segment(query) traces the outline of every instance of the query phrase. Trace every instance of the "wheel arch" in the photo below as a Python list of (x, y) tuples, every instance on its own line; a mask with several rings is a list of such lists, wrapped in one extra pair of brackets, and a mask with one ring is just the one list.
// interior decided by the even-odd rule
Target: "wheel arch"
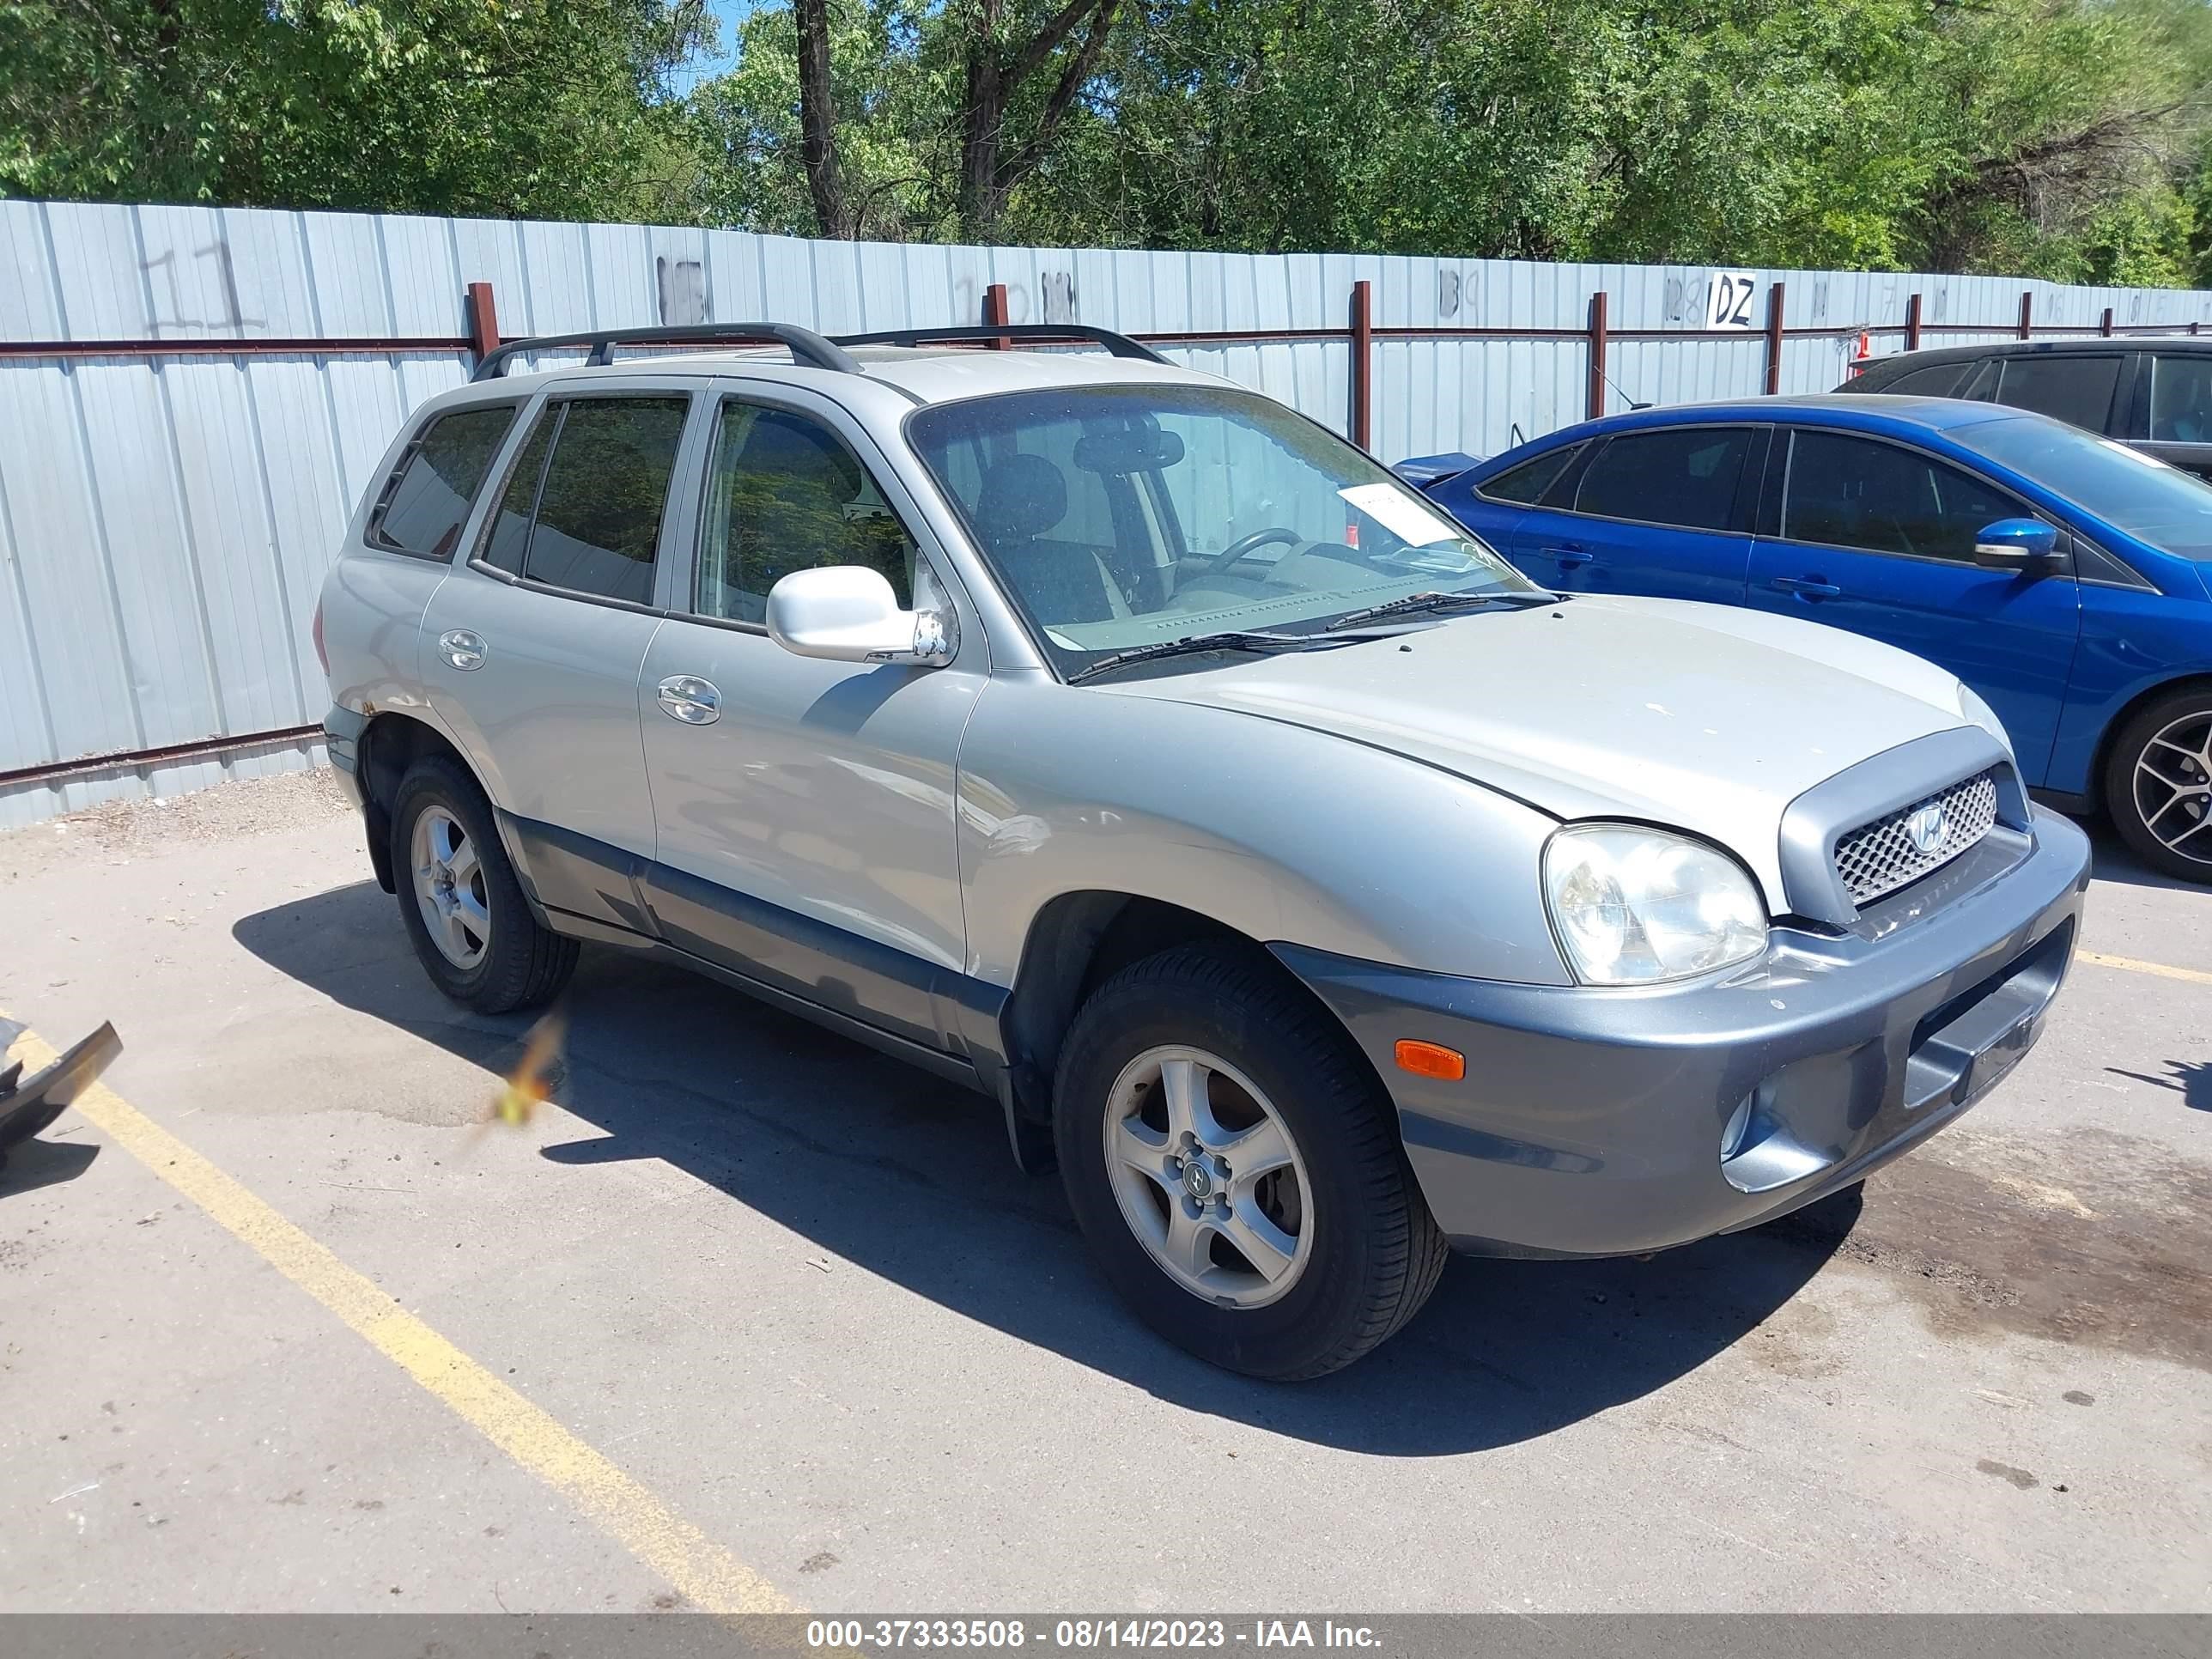
[(1018, 1147), (1024, 1125), (1043, 1125), (1050, 1121), (1052, 1079), (1067, 1034), (1084, 1003), (1103, 983), (1127, 966), (1172, 947), (1211, 943), (1233, 952), (1281, 983), (1339, 1031), (1370, 1074), (1374, 1069), (1339, 1017), (1259, 939), (1196, 909), (1148, 896), (1110, 890), (1088, 889), (1061, 893), (1042, 905), (1030, 920), (1012, 988), (999, 1017), (1011, 1085), (1007, 1109)]
[(2119, 735), (2142, 711), (2157, 700), (2181, 692), (2197, 692), (2212, 696), (2212, 672), (2191, 672), (2160, 680), (2139, 690), (2108, 717), (2100, 734), (2087, 779), (2090, 804), (2096, 811), (2110, 814), (2106, 782)]
[(380, 885), (388, 893), (396, 892), (396, 880), (391, 860), (391, 810), (402, 779), (416, 761), (430, 754), (452, 759), (482, 786), (482, 780), (453, 742), (434, 726), (410, 714), (388, 710), (371, 717), (357, 741), (358, 774), (372, 864)]

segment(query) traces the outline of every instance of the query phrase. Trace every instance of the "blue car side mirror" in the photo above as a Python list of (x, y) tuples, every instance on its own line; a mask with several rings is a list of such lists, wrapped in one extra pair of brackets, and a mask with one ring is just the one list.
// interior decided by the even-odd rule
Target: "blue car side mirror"
[(1972, 562), (1986, 568), (2039, 574), (2056, 559), (2058, 532), (2051, 526), (2027, 517), (1997, 520), (1983, 527), (1977, 534)]

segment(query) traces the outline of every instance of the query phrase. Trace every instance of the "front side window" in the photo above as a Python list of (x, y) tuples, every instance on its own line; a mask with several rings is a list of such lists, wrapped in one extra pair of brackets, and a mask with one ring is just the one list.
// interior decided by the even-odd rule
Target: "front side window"
[(1752, 428), (1692, 427), (1616, 435), (1591, 463), (1577, 493), (1576, 510), (1588, 514), (1703, 530), (1727, 530), (1735, 525), (1737, 486), (1751, 443)]
[(2075, 503), (2087, 513), (2164, 552), (2195, 561), (2212, 561), (2212, 484), (2126, 445), (2031, 416), (2007, 416), (1951, 429), (1952, 440)]
[(1489, 500), (1529, 506), (1537, 503), (1565, 471), (1583, 447), (1579, 444), (1565, 444), (1509, 469), (1476, 487), (1479, 494)]
[(2047, 415), (2095, 432), (2106, 431), (2122, 362), (2118, 353), (2095, 356), (2023, 356), (2004, 358), (1996, 400), (2007, 405)]
[(1063, 673), (1122, 650), (1221, 631), (1316, 632), (1336, 616), (1419, 592), (1542, 593), (1370, 457), (1267, 398), (1227, 388), (1150, 385), (1076, 387), (995, 396), (932, 407), (908, 417), (908, 440), (1006, 590), (1030, 622)]
[(1786, 539), (1917, 556), (1970, 562), (1979, 530), (1998, 520), (2022, 516), (2023, 508), (1991, 486), (1942, 461), (1895, 445), (1837, 433), (1801, 430), (1793, 436), (1784, 495), (1783, 535)]
[(902, 607), (911, 605), (916, 546), (855, 453), (835, 432), (809, 416), (731, 398), (721, 404), (708, 471), (693, 609), (704, 617), (751, 623), (764, 621), (767, 595), (778, 579), (792, 571), (823, 566), (860, 565), (880, 571), (890, 582)]
[(2160, 355), (2153, 357), (2149, 438), (2153, 441), (2175, 442), (2212, 442), (2212, 354), (2181, 356)]
[(549, 402), (508, 477), (484, 554), (486, 562), (526, 579), (579, 593), (639, 604), (650, 602), (657, 544), (689, 401), (683, 398), (602, 397)]
[(451, 558), (480, 485), (516, 416), (512, 404), (459, 410), (437, 416), (427, 424), (396, 468), (369, 524), (367, 536), (373, 545), (441, 560)]

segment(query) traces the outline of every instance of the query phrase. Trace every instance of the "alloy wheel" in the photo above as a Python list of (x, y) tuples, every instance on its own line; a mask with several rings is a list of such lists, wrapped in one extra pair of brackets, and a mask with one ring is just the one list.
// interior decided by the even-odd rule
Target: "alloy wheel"
[(1306, 1267), (1313, 1241), (1311, 1185), (1287, 1123), (1251, 1079), (1214, 1055), (1187, 1046), (1146, 1049), (1124, 1066), (1109, 1095), (1103, 1125), (1107, 1170), (1124, 1220), (1155, 1263), (1186, 1290), (1216, 1305), (1259, 1307), (1287, 1294)]
[(412, 833), (410, 865), (417, 903), (430, 939), (443, 957), (459, 969), (471, 969), (482, 962), (489, 946), (491, 926), (483, 868), (475, 843), (458, 819), (443, 806), (427, 805), (416, 817)]
[(2134, 805), (2145, 829), (2170, 852), (2191, 861), (2212, 865), (2212, 710), (2202, 710), (2180, 716), (2150, 738), (2136, 760), (2133, 776)]

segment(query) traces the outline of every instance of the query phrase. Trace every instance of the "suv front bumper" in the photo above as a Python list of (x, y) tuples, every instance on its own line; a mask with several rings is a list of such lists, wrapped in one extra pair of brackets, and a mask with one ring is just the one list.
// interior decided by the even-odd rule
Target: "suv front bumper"
[[(1586, 1256), (1644, 1253), (1759, 1224), (1850, 1184), (1956, 1117), (2006, 1074), (2034, 1042), (2072, 955), (2088, 872), (2088, 842), (2073, 823), (2039, 809), (2032, 851), (2002, 874), (1878, 939), (1776, 929), (1761, 963), (1685, 984), (1645, 988), (1537, 987), (1437, 975), (1278, 944), (1275, 953), (1342, 1018), (1392, 1091), (1412, 1165), (1431, 1210), (1457, 1249), (1491, 1255)], [(1407, 1037), (1446, 1045), (1467, 1055), (1467, 1077), (1454, 1083), (1413, 1076), (1395, 1065), (1394, 1044)]]

